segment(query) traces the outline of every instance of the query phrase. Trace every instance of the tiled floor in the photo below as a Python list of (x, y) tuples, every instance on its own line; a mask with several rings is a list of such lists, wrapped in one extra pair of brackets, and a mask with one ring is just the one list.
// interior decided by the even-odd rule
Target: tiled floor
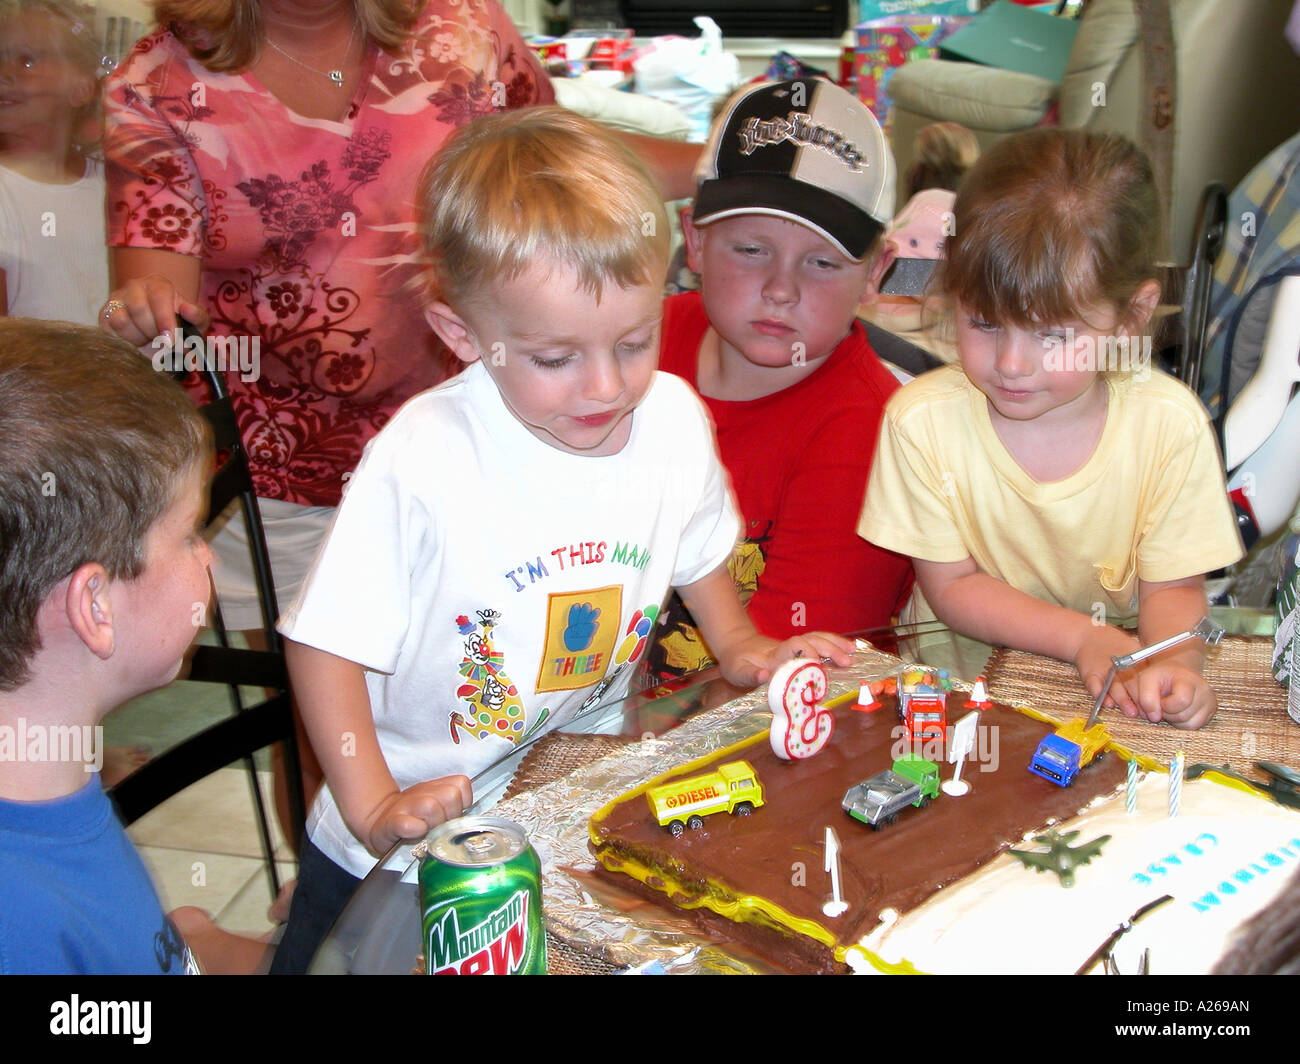
[[(247, 773), (242, 767), (220, 770), (139, 819), (129, 830), (155, 882), (166, 911), (187, 904), (207, 910), (224, 930), (261, 937), (275, 928), (266, 915), (272, 900)], [(272, 833), (282, 883), (296, 875), (296, 867), (272, 814)], [(268, 810), (274, 810), (270, 800), (270, 772), (259, 772)]]

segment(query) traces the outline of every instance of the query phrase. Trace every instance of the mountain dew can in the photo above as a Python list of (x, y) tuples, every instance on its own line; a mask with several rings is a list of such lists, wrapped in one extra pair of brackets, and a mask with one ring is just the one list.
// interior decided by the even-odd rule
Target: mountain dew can
[(539, 860), (522, 827), (503, 819), (481, 816), (466, 816), (446, 822), (429, 835), (418, 875), (426, 972), (430, 974), (547, 974), (545, 931), (542, 919)]

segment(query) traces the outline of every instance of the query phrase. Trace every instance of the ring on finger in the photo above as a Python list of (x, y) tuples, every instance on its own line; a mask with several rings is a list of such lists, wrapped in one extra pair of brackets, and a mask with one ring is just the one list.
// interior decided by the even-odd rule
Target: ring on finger
[(116, 311), (128, 309), (125, 303), (116, 299), (111, 299), (105, 304), (102, 316), (107, 321)]

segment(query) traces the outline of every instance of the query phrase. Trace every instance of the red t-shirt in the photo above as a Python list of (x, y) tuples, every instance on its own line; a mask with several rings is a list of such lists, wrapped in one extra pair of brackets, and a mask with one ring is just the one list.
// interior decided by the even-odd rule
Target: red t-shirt
[[(722, 462), (731, 477), (744, 524), (744, 538), (731, 562), (750, 616), (760, 632), (779, 639), (810, 630), (850, 631), (888, 625), (911, 593), (912, 571), (909, 559), (862, 540), (856, 532), (885, 403), (899, 385), (872, 350), (861, 325), (857, 322), (824, 364), (797, 385), (749, 402), (703, 398), (714, 420)], [(660, 369), (679, 375), (698, 390), (698, 353), (709, 324), (700, 294), (692, 291), (666, 300), (662, 330)], [(664, 674), (688, 667), (687, 636), (676, 641), (665, 632)]]

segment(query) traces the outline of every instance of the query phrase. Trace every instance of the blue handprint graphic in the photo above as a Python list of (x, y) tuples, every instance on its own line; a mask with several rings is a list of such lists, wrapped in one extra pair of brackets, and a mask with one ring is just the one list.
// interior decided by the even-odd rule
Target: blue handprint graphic
[(576, 603), (570, 606), (568, 614), (568, 624), (563, 634), (564, 647), (571, 652), (578, 652), (584, 650), (590, 646), (596, 634), (600, 609), (592, 607), (591, 603)]

